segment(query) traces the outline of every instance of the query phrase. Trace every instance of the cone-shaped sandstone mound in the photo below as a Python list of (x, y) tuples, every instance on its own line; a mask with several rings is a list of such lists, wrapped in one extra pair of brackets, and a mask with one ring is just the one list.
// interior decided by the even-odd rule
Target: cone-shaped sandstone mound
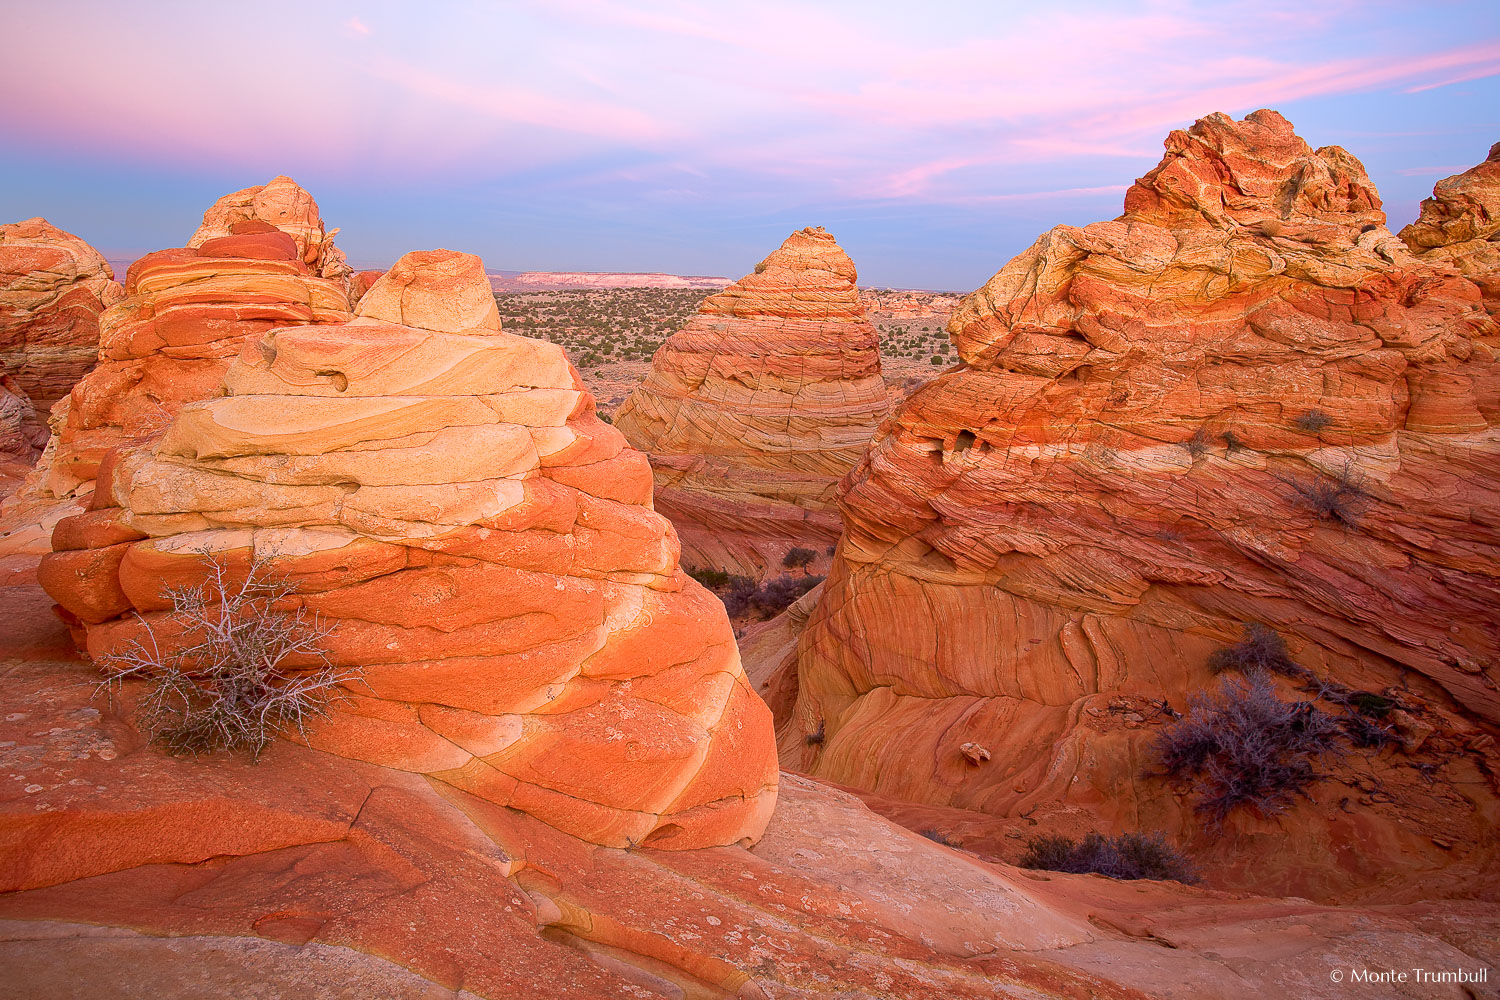
[[(1500, 340), (1474, 283), (1416, 258), (1385, 227), (1379, 200), (1360, 163), (1339, 147), (1312, 150), (1280, 115), (1262, 110), (1239, 122), (1216, 114), (1168, 137), (1163, 161), (1129, 190), (1120, 219), (1049, 231), (964, 302), (948, 327), (966, 365), (921, 387), (892, 416), (847, 485), (844, 544), (798, 650), (799, 701), (782, 734), (784, 761), (815, 774), (918, 802), (960, 806), (1004, 817), (1095, 813), (1118, 829), (1162, 829), (1237, 856), (1260, 886), (1324, 892), (1460, 862), (1475, 868), (1494, 863), (1493, 741), (1480, 730), (1500, 723), (1495, 674), (1500, 668)], [(1162, 698), (1177, 710), (1213, 682), (1210, 654), (1237, 641), (1246, 621), (1280, 631), (1296, 661), (1319, 677), (1372, 695), (1406, 751), (1387, 750), (1370, 765), (1384, 789), (1379, 800), (1331, 781), (1277, 826), (1240, 816), (1253, 841), (1210, 841), (1183, 797), (1142, 774), (1165, 714), (1149, 707)], [(1429, 764), (1437, 784), (1412, 777)]]
[(1500, 142), (1490, 149), (1486, 160), (1468, 171), (1442, 180), (1435, 187), (1433, 197), (1423, 201), (1419, 218), (1401, 230), (1399, 236), (1413, 252), (1429, 262), (1447, 261), (1482, 288), (1488, 310), (1492, 316), (1500, 315)]
[(206, 211), (201, 225), (188, 242), (190, 248), (198, 248), (211, 241), (234, 234), (283, 232), (291, 236), (296, 246), (296, 258), (307, 264), (314, 275), (335, 280), (345, 280), (351, 271), (343, 252), (335, 246), (333, 238), (339, 230), (326, 231), (316, 202), (310, 194), (289, 177), (282, 175), (266, 184), (243, 189), (224, 196)]
[(124, 295), (105, 259), (86, 242), (53, 226), (40, 217), (0, 226), (0, 374), (12, 379), (12, 390), (25, 394), (42, 414), (92, 368), (98, 356), (100, 314)]
[(757, 574), (795, 545), (830, 545), (838, 538), (837, 481), (854, 466), (887, 409), (876, 334), (858, 297), (855, 265), (826, 231), (811, 227), (795, 233), (744, 278), (706, 300), (696, 315), (656, 352), (650, 374), (621, 407), (614, 420), (632, 445), (648, 453), (655, 473), (657, 508), (671, 519), (682, 537), (685, 563)]
[(652, 511), (650, 466), (595, 410), (560, 346), (502, 333), (493, 296), (477, 256), (435, 251), (408, 254), (368, 291), (353, 322), (274, 329), (249, 340), (225, 378), (226, 395), (187, 405), (158, 441), (122, 455), (96, 494), (120, 505), (61, 521), (39, 575), (47, 590), (86, 627), (88, 650), (98, 656), (162, 614), (164, 586), (200, 579), (205, 549), (243, 566), (254, 553), (272, 554), (275, 571), (298, 581), (302, 603), (336, 628), (328, 645), (337, 663), (364, 667), (364, 682), (310, 734), (311, 745), (334, 753), (433, 777), (601, 844), (694, 847), (754, 840), (763, 831), (775, 800), (776, 768), (770, 713), (747, 685), (723, 605), (680, 571), (672, 525)]

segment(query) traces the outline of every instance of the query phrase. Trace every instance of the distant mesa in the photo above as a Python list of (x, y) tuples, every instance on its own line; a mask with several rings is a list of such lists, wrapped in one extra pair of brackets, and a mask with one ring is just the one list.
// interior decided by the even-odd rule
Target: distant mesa
[(206, 550), (237, 568), (266, 555), (274, 573), (301, 582), (298, 602), (335, 628), (327, 646), (338, 665), (363, 667), (364, 676), (329, 718), (295, 738), (332, 754), (425, 775), (598, 844), (676, 849), (754, 842), (766, 828), (776, 797), (777, 773), (771, 715), (747, 684), (723, 605), (681, 571), (673, 526), (652, 510), (649, 463), (601, 419), (560, 346), (504, 333), (479, 257), (442, 250), (408, 253), (364, 294), (357, 314), (251, 333), (216, 389), (185, 405), (157, 436), (113, 451), (88, 512), (60, 521), (38, 575), (97, 656), (135, 638), (168, 610), (163, 588), (201, 583)]
[(880, 370), (878, 338), (859, 295), (855, 266), (830, 234), (818, 227), (796, 231), (749, 275), (705, 300), (696, 314), (656, 352), (649, 375), (615, 413), (615, 422), (634, 446), (649, 454), (656, 477), (656, 504), (677, 526), (687, 564), (758, 576), (775, 567), (792, 546), (831, 546), (840, 534), (836, 497), (837, 481), (854, 467), (889, 405)]
[[(1495, 280), (1495, 160), (1440, 184), (1417, 222), (1394, 238), (1361, 163), (1339, 146), (1312, 150), (1278, 113), (1261, 110), (1238, 122), (1217, 113), (1169, 136), (1161, 163), (1129, 188), (1119, 219), (1049, 230), (962, 303), (947, 327), (964, 364), (915, 390), (883, 426), (845, 484), (840, 553), (778, 689), (797, 693), (779, 732), (784, 766), (903, 800), (1055, 825), (1103, 821), (1111, 830), (1159, 829), (1263, 891), (1329, 896), (1378, 883), (1434, 889), (1454, 842), (1473, 846), (1464, 864), (1493, 872), (1500, 797), (1487, 774), (1484, 727), (1500, 724), (1494, 674), (1500, 660), (1500, 389), (1500, 331), (1484, 304)], [(1190, 797), (1143, 775), (1155, 733), (1215, 681), (1210, 656), (1242, 639), (1246, 622), (1278, 632), (1314, 687), (1377, 712), (1401, 749), (1358, 761), (1386, 797), (1341, 811), (1347, 786), (1331, 780), (1278, 819), (1241, 816), (1245, 837), (1211, 838)], [(698, 428), (736, 425), (666, 412), (652, 427), (655, 440)], [(972, 740), (992, 755), (979, 767), (960, 750)], [(1406, 765), (1440, 767), (1430, 786)]]
[(622, 272), (606, 272), (492, 271), (488, 274), (495, 292), (510, 292), (642, 288), (669, 289), (720, 289), (730, 284), (730, 279), (711, 276), (677, 275), (655, 272), (638, 273)]

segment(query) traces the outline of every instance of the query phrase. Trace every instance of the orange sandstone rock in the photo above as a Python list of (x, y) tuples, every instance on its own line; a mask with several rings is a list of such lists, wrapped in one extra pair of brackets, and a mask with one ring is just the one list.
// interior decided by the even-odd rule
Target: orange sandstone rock
[(685, 563), (759, 575), (794, 545), (830, 546), (839, 535), (835, 485), (852, 468), (887, 408), (876, 336), (859, 298), (854, 264), (828, 233), (811, 227), (794, 233), (750, 275), (705, 300), (698, 313), (657, 351), (650, 374), (615, 414), (615, 422), (633, 445), (649, 454), (655, 475), (657, 507), (673, 521), (683, 540)]
[(1338, 1000), (1349, 986), (1330, 981), (1329, 969), (1493, 966), (1499, 921), (1492, 902), (1449, 900), (1357, 909), (1189, 889), (1178, 885), (1015, 870), (933, 842), (878, 818), (850, 795), (801, 776), (785, 775), (775, 814), (758, 844), (678, 851), (612, 850), (578, 840), (527, 815), (420, 776), (278, 742), (255, 764), (234, 758), (176, 759), (143, 745), (129, 720), (135, 685), (118, 702), (90, 701), (87, 665), (16, 661), (16, 632), (0, 633), (0, 702), (15, 708), (0, 718), (10, 779), (0, 788), (0, 964), (24, 972), (7, 980), (6, 995), (25, 1000), (71, 996), (142, 996), (178, 1000), (212, 995), (547, 998), (734, 998), (805, 1000), (833, 996), (971, 1000), (1016, 997), (1121, 1000), (1185, 996), (1223, 1000), (1263, 994)]
[(386, 272), (379, 270), (360, 270), (352, 273), (349, 278), (349, 296), (351, 308), (357, 307), (359, 301), (369, 289)]
[(289, 177), (278, 176), (268, 183), (240, 190), (224, 196), (205, 212), (202, 224), (187, 243), (190, 248), (198, 248), (213, 240), (235, 234), (263, 232), (269, 229), (287, 234), (293, 239), (296, 250), (295, 258), (308, 265), (313, 275), (338, 281), (344, 281), (351, 272), (344, 254), (334, 245), (333, 237), (339, 230), (326, 231), (315, 200)]
[(1423, 201), (1419, 218), (1398, 233), (1411, 250), (1426, 261), (1450, 263), (1482, 289), (1491, 316), (1500, 315), (1500, 142), (1490, 148), (1486, 161), (1469, 170), (1438, 182), (1432, 197)]
[(217, 394), (225, 372), (246, 338), (278, 326), (342, 320), (350, 316), (342, 285), (310, 274), (291, 238), (278, 232), (235, 235), (203, 241), (197, 249), (169, 249), (150, 254), (132, 264), (126, 283), (127, 297), (102, 316), (98, 367), (74, 388), (58, 422), (56, 449), (46, 473), (46, 487), (53, 495), (66, 496), (93, 480), (105, 453), (123, 443), (143, 439), (165, 427), (183, 404)]
[(121, 508), (60, 521), (38, 578), (73, 618), (85, 624), (89, 651), (97, 656), (162, 617), (164, 587), (198, 580), (205, 547), (237, 566), (261, 552), (299, 584), (301, 602), (336, 628), (327, 643), (337, 663), (364, 667), (364, 680), (327, 722), (309, 731), (310, 745), (328, 752), (434, 778), (597, 843), (681, 848), (755, 841), (776, 802), (776, 766), (770, 713), (747, 685), (723, 605), (681, 572), (672, 525), (652, 511), (650, 467), (595, 410), (560, 347), (503, 333), (480, 259), (448, 251), (408, 254), (368, 291), (350, 322), (274, 328), (248, 339), (223, 378), (223, 394), (185, 405), (160, 436), (121, 455), (97, 490)]
[(82, 240), (47, 223), (45, 219), (35, 218), (0, 226), (0, 374), (12, 380), (11, 390), (25, 395), (43, 413), (92, 368), (97, 358), (100, 314), (124, 295), (104, 257)]
[[(1493, 752), (1470, 737), (1500, 724), (1494, 672), (1500, 668), (1500, 339), (1474, 282), (1416, 257), (1386, 229), (1378, 197), (1359, 163), (1341, 148), (1310, 149), (1275, 112), (1259, 111), (1240, 122), (1216, 114), (1168, 137), (1166, 157), (1127, 192), (1124, 215), (1112, 221), (1050, 230), (962, 303), (948, 327), (964, 363), (915, 391), (887, 422), (846, 484), (843, 543), (796, 653), (796, 707), (781, 727), (783, 764), (901, 799), (1033, 819), (1077, 815), (1115, 829), (1160, 829), (1226, 866), (1220, 882), (1327, 897), (1392, 882), (1495, 867)], [(1238, 640), (1243, 622), (1263, 623), (1282, 633), (1302, 667), (1355, 689), (1411, 698), (1442, 736), (1443, 753), (1406, 762), (1385, 754), (1321, 786), (1281, 824), (1241, 816), (1234, 838), (1210, 838), (1182, 795), (1143, 774), (1164, 704), (1183, 711), (1189, 695), (1213, 683), (1209, 654)], [(1358, 790), (1366, 766), (1390, 792), (1383, 798)], [(990, 750), (991, 761), (972, 767), (962, 747), (972, 741)], [(1414, 779), (1408, 763), (1435, 768), (1436, 785)]]
[(297, 240), (296, 212), (284, 219), (291, 233), (249, 215), (227, 219), (223, 206), (231, 195), (207, 214), (219, 217), (225, 231), (206, 233), (196, 247), (158, 251), (135, 262), (126, 278), (125, 296), (98, 316), (98, 331), (89, 348), (91, 369), (59, 403), (52, 421), (54, 432), (35, 469), (0, 506), (0, 581), (30, 578), (58, 520), (87, 506), (97, 471), (113, 449), (161, 431), (184, 403), (219, 393), (224, 373), (246, 337), (279, 326), (349, 318), (347, 295), (343, 283), (311, 275)]

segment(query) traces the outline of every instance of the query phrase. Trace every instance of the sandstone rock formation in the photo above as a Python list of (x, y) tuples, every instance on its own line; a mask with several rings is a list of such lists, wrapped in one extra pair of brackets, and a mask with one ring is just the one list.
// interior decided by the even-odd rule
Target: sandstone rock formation
[(187, 243), (190, 248), (196, 249), (213, 240), (236, 234), (267, 233), (278, 231), (290, 235), (295, 242), (297, 259), (308, 265), (313, 275), (337, 281), (346, 279), (351, 270), (342, 251), (334, 245), (333, 237), (339, 230), (326, 231), (316, 203), (310, 194), (288, 176), (278, 176), (268, 183), (240, 190), (224, 196), (205, 212), (202, 224)]
[(85, 508), (99, 466), (114, 449), (148, 437), (165, 427), (184, 403), (220, 393), (224, 374), (246, 337), (278, 326), (348, 319), (350, 315), (343, 283), (310, 275), (292, 237), (255, 221), (234, 224), (242, 233), (207, 241), (197, 248), (164, 249), (134, 262), (126, 278), (126, 297), (99, 316), (98, 365), (73, 387), (53, 416), (54, 433), (34, 471), (0, 506), (0, 581), (30, 578), (58, 520)]
[(407, 255), (369, 290), (351, 322), (275, 328), (249, 339), (223, 379), (226, 394), (185, 405), (160, 437), (116, 456), (95, 492), (93, 511), (59, 522), (39, 581), (86, 630), (88, 650), (97, 657), (164, 619), (163, 587), (202, 579), (204, 550), (241, 567), (259, 553), (300, 586), (300, 603), (335, 628), (327, 646), (337, 664), (363, 667), (363, 682), (307, 738), (316, 749), (434, 778), (597, 843), (681, 848), (754, 841), (764, 829), (776, 798), (776, 765), (770, 712), (747, 685), (723, 606), (679, 569), (672, 526), (652, 511), (650, 466), (595, 411), (560, 346), (501, 333), (496, 306), (478, 257), (435, 250)]
[(349, 292), (349, 300), (351, 309), (355, 308), (366, 292), (384, 275), (384, 271), (371, 269), (354, 272), (348, 278)]
[(811, 227), (794, 233), (747, 276), (705, 301), (697, 314), (657, 351), (650, 374), (615, 414), (615, 421), (632, 445), (648, 453), (655, 473), (657, 508), (672, 520), (682, 538), (685, 563), (754, 575), (774, 566), (792, 545), (826, 547), (837, 539), (836, 483), (855, 463), (887, 408), (876, 335), (859, 300), (854, 264), (825, 230)]
[(291, 235), (252, 223), (236, 224), (242, 233), (199, 241), (197, 248), (169, 249), (149, 254), (132, 264), (126, 280), (126, 297), (102, 316), (97, 367), (73, 389), (58, 422), (56, 452), (47, 471), (47, 490), (63, 497), (92, 481), (105, 454), (125, 442), (144, 439), (165, 427), (183, 404), (217, 394), (225, 372), (246, 338), (278, 326), (344, 320), (350, 316), (342, 284), (310, 274)]
[[(948, 328), (964, 364), (918, 389), (890, 418), (847, 483), (839, 555), (796, 653), (796, 708), (781, 729), (783, 764), (900, 799), (1047, 824), (1082, 817), (1115, 830), (1161, 829), (1218, 865), (1218, 882), (1327, 897), (1445, 876), (1459, 883), (1496, 865), (1495, 727), (1500, 724), (1500, 363), (1500, 339), (1474, 282), (1413, 256), (1385, 227), (1378, 197), (1357, 160), (1338, 146), (1312, 150), (1280, 115), (1262, 110), (1239, 122), (1216, 114), (1168, 137), (1164, 160), (1130, 189), (1118, 220), (1050, 230), (964, 301)], [(1184, 796), (1144, 773), (1159, 726), (1213, 681), (1209, 655), (1238, 639), (1244, 622), (1264, 624), (1284, 635), (1297, 662), (1319, 677), (1381, 696), (1431, 736), (1379, 754), (1351, 754), (1340, 774), (1279, 822), (1241, 815), (1223, 837), (1210, 836)], [(1427, 208), (1414, 243), (1446, 224), (1450, 239), (1476, 233), (1447, 181), (1448, 209)], [(992, 759), (975, 764), (960, 751), (970, 741), (988, 748)]]
[(38, 412), (43, 414), (92, 368), (97, 358), (100, 314), (124, 295), (105, 259), (84, 241), (49, 224), (44, 218), (34, 218), (0, 226), (0, 374), (12, 379), (12, 391), (26, 395)]
[(7, 495), (31, 469), (45, 446), (48, 436), (46, 426), (39, 418), (30, 399), (8, 375), (0, 375), (0, 499)]
[(1438, 182), (1432, 197), (1423, 201), (1419, 218), (1401, 230), (1398, 234), (1411, 250), (1427, 262), (1449, 262), (1482, 289), (1491, 316), (1500, 316), (1500, 142), (1490, 148), (1487, 160), (1471, 169)]

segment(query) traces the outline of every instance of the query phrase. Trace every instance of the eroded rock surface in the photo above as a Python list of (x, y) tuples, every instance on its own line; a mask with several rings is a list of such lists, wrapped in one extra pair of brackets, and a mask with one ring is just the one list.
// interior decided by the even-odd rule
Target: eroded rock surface
[[(1335, 999), (1349, 994), (1328, 975), (1333, 967), (1493, 967), (1497, 922), (1493, 907), (1456, 901), (1356, 910), (1150, 883), (1017, 871), (941, 846), (874, 816), (852, 796), (800, 776), (785, 775), (776, 812), (758, 844), (684, 851), (604, 848), (575, 839), (527, 815), (420, 776), (278, 741), (256, 764), (233, 758), (176, 759), (145, 745), (131, 723), (134, 686), (115, 703), (89, 698), (93, 669), (85, 663), (37, 661), (41, 646), (19, 649), (8, 632), (0, 641), (9, 668), (0, 677), (0, 759), (11, 778), (0, 790), (0, 963), (15, 972), (0, 989), (18, 1000), (96, 995), (184, 1000), (215, 994), (333, 998), (804, 998), (874, 996), (903, 1000), (1025, 998), (1240, 998), (1253, 994)], [(1386, 998), (1458, 995), (1371, 984), (1361, 995)]]
[(1495, 143), (1485, 161), (1467, 171), (1440, 181), (1435, 187), (1433, 197), (1423, 201), (1419, 218), (1401, 230), (1399, 236), (1415, 254), (1432, 263), (1447, 262), (1482, 288), (1487, 308), (1492, 316), (1500, 315), (1500, 143)]
[(296, 248), (296, 259), (308, 265), (313, 275), (342, 282), (352, 273), (343, 252), (335, 246), (333, 239), (338, 229), (327, 231), (313, 196), (289, 177), (280, 175), (264, 185), (258, 185), (225, 195), (206, 211), (201, 225), (188, 242), (190, 248), (197, 249), (214, 240), (233, 235), (284, 233), (292, 237)]
[(366, 293), (352, 322), (275, 328), (246, 340), (217, 397), (187, 404), (158, 438), (118, 456), (96, 490), (92, 512), (60, 521), (38, 578), (87, 633), (88, 650), (96, 656), (138, 635), (168, 610), (163, 588), (202, 579), (204, 549), (239, 567), (259, 553), (300, 586), (299, 602), (335, 627), (327, 646), (337, 664), (363, 667), (363, 683), (307, 738), (317, 748), (438, 779), (597, 843), (681, 848), (755, 840), (775, 802), (776, 770), (770, 713), (747, 685), (722, 604), (681, 572), (672, 525), (652, 510), (650, 465), (602, 420), (559, 346), (502, 333), (495, 303), (477, 256), (435, 251), (408, 254)]
[(30, 578), (58, 520), (87, 507), (100, 464), (116, 449), (159, 433), (185, 403), (220, 393), (224, 375), (246, 337), (280, 326), (350, 318), (344, 284), (312, 275), (291, 236), (254, 220), (232, 224), (243, 232), (202, 242), (199, 247), (161, 250), (135, 261), (126, 277), (125, 296), (100, 315), (96, 365), (71, 390), (53, 413), (51, 436), (35, 468), (0, 506), (0, 580)]
[[(1386, 229), (1378, 197), (1357, 160), (1339, 147), (1312, 150), (1277, 113), (1260, 111), (1239, 122), (1217, 114), (1167, 138), (1165, 158), (1129, 190), (1120, 219), (1051, 230), (962, 303), (948, 328), (964, 364), (916, 390), (887, 423), (847, 485), (844, 543), (797, 651), (797, 706), (782, 729), (783, 764), (900, 799), (1035, 820), (1103, 823), (1115, 830), (1160, 829), (1223, 866), (1221, 883), (1329, 896), (1386, 882), (1413, 893), (1495, 867), (1497, 684), (1500, 661), (1500, 341), (1476, 283), (1415, 256)], [(1213, 683), (1209, 655), (1240, 638), (1243, 622), (1263, 623), (1285, 636), (1295, 661), (1318, 676), (1399, 704), (1406, 749), (1352, 755), (1280, 822), (1245, 817), (1219, 838), (1163, 780), (1145, 778), (1150, 740), (1190, 696)], [(974, 741), (992, 755), (976, 764), (960, 748)]]
[(756, 576), (775, 566), (792, 546), (827, 547), (838, 538), (837, 482), (855, 463), (887, 408), (876, 335), (859, 297), (854, 264), (825, 230), (809, 228), (794, 233), (751, 274), (704, 301), (697, 314), (658, 350), (649, 375), (615, 414), (615, 422), (634, 446), (649, 454), (656, 477), (657, 508), (671, 519), (682, 537), (685, 563)]
[(0, 226), (0, 374), (9, 378), (11, 391), (24, 395), (42, 415), (92, 368), (97, 358), (100, 314), (124, 295), (105, 259), (86, 242), (39, 217)]

